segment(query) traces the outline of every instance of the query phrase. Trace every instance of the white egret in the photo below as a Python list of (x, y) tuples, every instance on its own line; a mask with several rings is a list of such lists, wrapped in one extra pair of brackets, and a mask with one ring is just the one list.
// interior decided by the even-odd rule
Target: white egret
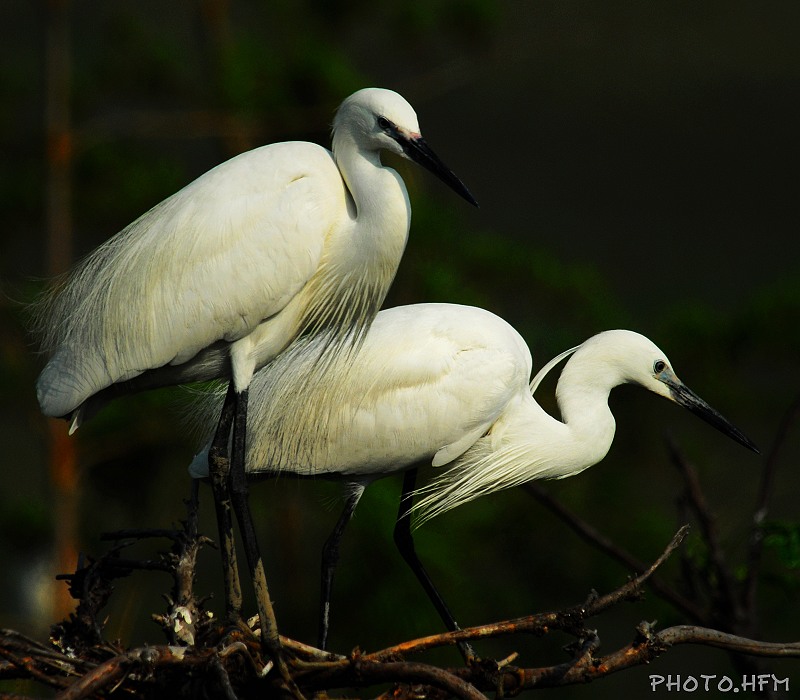
[[(211, 170), (159, 204), (89, 255), (41, 306), (38, 324), (48, 361), (37, 381), (38, 400), (45, 415), (69, 419), (71, 432), (114, 396), (161, 386), (217, 378), (229, 378), (229, 394), (219, 422), (212, 474), (226, 568), (226, 594), (230, 614), (240, 615), (230, 533), (230, 492), (241, 526), (251, 571), (261, 567), (247, 509), (243, 459), (247, 390), (253, 374), (301, 335), (323, 337), (327, 365), (333, 365), (357, 344), (381, 306), (403, 254), (412, 215), (407, 192), (399, 173), (380, 162), (381, 149), (406, 157), (427, 168), (469, 202), (477, 204), (462, 182), (443, 164), (423, 140), (415, 112), (405, 99), (390, 90), (370, 88), (353, 93), (339, 108), (333, 121), (332, 152), (312, 143), (288, 142), (264, 146), (237, 156)], [(277, 629), (264, 634), (265, 643), (278, 648)], [(232, 464), (224, 459), (233, 422)]]
[[(506, 322), (484, 309), (446, 304), (420, 304), (381, 311), (350, 364), (312, 384), (304, 382), (306, 367), (315, 363), (321, 350), (318, 341), (302, 339), (256, 375), (251, 386), (247, 471), (251, 476), (286, 473), (344, 480), (347, 490), (346, 507), (324, 549), (320, 644), (326, 644), (331, 586), (340, 537), (368, 483), (395, 472), (406, 471), (395, 540), (450, 630), (458, 627), (415, 554), (410, 528), (410, 511), (425, 520), (476, 498), (535, 479), (558, 479), (575, 475), (603, 459), (613, 440), (616, 423), (607, 403), (611, 388), (624, 383), (634, 383), (686, 407), (741, 444), (757, 452), (756, 445), (679, 381), (664, 353), (645, 337), (625, 329), (602, 332), (545, 365), (529, 385), (532, 357), (522, 337)], [(569, 354), (555, 390), (562, 420), (547, 414), (531, 396), (544, 375)], [(415, 468), (426, 462), (444, 471), (428, 485), (414, 492)], [(189, 467), (194, 478), (208, 474), (207, 452), (201, 452)], [(210, 415), (216, 396), (200, 412)], [(413, 495), (423, 497), (413, 506)]]

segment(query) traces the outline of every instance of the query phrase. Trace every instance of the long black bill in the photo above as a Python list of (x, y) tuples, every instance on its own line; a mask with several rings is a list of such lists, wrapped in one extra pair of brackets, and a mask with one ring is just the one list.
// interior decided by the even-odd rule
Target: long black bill
[(704, 420), (745, 447), (760, 455), (758, 447), (738, 429), (719, 413), (683, 384), (679, 382), (668, 382), (672, 396), (676, 402)]
[(464, 184), (439, 158), (427, 144), (422, 137), (409, 138), (397, 132), (394, 136), (408, 157), (431, 172), (467, 201), (477, 207), (478, 203)]

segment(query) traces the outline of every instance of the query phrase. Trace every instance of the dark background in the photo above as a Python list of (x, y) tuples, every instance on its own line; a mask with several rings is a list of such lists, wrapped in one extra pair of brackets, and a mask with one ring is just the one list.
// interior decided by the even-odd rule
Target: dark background
[[(103, 552), (98, 533), (119, 527), (167, 527), (181, 519), (189, 484), (185, 469), (199, 441), (180, 419), (186, 392), (174, 388), (117, 402), (70, 440), (39, 415), (32, 386), (41, 363), (25, 330), (25, 306), (49, 278), (208, 168), (241, 151), (273, 140), (310, 139), (328, 146), (328, 126), (337, 103), (360, 86), (396, 88), (416, 107), (425, 138), (481, 201), (475, 211), (421, 170), (397, 163), (409, 187), (414, 214), (410, 241), (388, 304), (441, 300), (483, 305), (515, 324), (533, 349), (535, 367), (601, 329), (624, 326), (645, 333), (666, 351), (682, 379), (768, 451), (799, 389), (798, 128), (800, 121), (800, 6), (793, 2), (620, 3), (455, 1), (256, 3), (208, 2), (64, 3), (70, 44), (59, 55), (55, 4), (8, 2), (0, 7), (0, 110), (2, 229), (0, 528), (0, 625), (42, 637), (61, 613), (54, 576), (77, 551)], [(617, 439), (604, 463), (578, 477), (545, 487), (640, 559), (655, 559), (681, 521), (674, 503), (682, 485), (664, 446), (671, 435), (697, 467), (733, 566), (741, 570), (763, 459), (754, 456), (686, 413), (639, 390), (623, 387), (610, 398), (618, 423)], [(462, 624), (469, 625), (573, 604), (623, 583), (629, 572), (581, 542), (523, 491), (515, 490), (483, 498), (428, 524), (418, 532), (418, 548)], [(376, 649), (440, 629), (440, 622), (390, 543), (400, 481), (392, 479), (369, 488), (345, 541), (334, 600), (331, 647)], [(277, 616), (285, 633), (311, 643), (315, 639), (319, 550), (339, 511), (337, 485), (281, 479), (252, 488)], [(761, 637), (779, 642), (799, 639), (798, 428), (792, 424), (782, 446), (769, 518), (790, 534), (769, 543), (760, 589)], [(734, 673), (724, 653), (683, 647), (659, 661), (594, 685), (554, 691), (562, 697), (618, 697), (621, 692), (649, 692), (648, 673)], [(149, 613), (161, 610), (167, 579), (141, 574), (120, 585), (109, 612), (108, 634), (131, 643), (161, 640)], [(597, 621), (605, 652), (629, 642), (640, 619), (678, 624), (682, 619), (652, 595)], [(501, 656), (518, 649), (522, 666), (559, 663), (567, 636), (550, 640), (514, 639), (480, 645), (480, 654)], [(208, 552), (197, 588), (222, 598), (215, 554)], [(767, 663), (776, 674), (800, 684), (797, 664)], [(210, 494), (203, 490), (203, 529), (214, 533)], [(77, 473), (55, 470), (55, 454), (75, 459)], [(553, 381), (540, 389), (540, 401), (554, 411)], [(686, 547), (703, 548), (695, 532)]]

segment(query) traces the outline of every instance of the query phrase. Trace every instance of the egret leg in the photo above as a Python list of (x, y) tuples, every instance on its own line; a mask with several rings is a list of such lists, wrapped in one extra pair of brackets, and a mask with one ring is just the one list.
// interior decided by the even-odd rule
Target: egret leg
[[(416, 552), (411, 530), (411, 510), (417, 474), (417, 469), (409, 469), (404, 475), (402, 491), (398, 516), (394, 531), (394, 541), (404, 559), (414, 573), (448, 629), (457, 632), (460, 628), (423, 565)], [(459, 642), (458, 647), (467, 664), (473, 662), (476, 657), (471, 645), (465, 642)]]
[(226, 395), (219, 421), (209, 452), (209, 469), (216, 512), (222, 561), (227, 620), (236, 621), (241, 620), (242, 596), (233, 534), (232, 507), (229, 486), (230, 460), (228, 456), (228, 443), (235, 410), (235, 394), (231, 385)]
[(339, 546), (345, 529), (352, 518), (365, 487), (361, 484), (352, 484), (352, 490), (348, 496), (343, 511), (323, 548), (322, 557), (320, 614), (319, 625), (319, 648), (325, 651), (329, 629), (330, 607), (334, 574), (339, 557)]
[(273, 660), (288, 690), (297, 698), (303, 697), (290, 675), (283, 653), (278, 632), (277, 624), (268, 590), (264, 566), (257, 540), (255, 529), (248, 501), (248, 489), (245, 470), (245, 448), (248, 393), (247, 389), (236, 394), (232, 441), (230, 479), (230, 491), (253, 584), (258, 612), (262, 646)]

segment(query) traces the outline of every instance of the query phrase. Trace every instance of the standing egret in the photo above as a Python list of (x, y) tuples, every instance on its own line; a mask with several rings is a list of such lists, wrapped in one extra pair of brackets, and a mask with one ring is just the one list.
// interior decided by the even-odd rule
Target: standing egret
[[(679, 381), (664, 353), (645, 337), (627, 330), (604, 331), (547, 363), (529, 385), (532, 363), (529, 349), (519, 334), (501, 318), (480, 308), (445, 304), (420, 304), (381, 311), (349, 365), (328, 373), (313, 385), (303, 383), (307, 366), (313, 366), (322, 349), (316, 339), (301, 340), (256, 375), (251, 386), (247, 470), (251, 475), (285, 473), (343, 480), (348, 502), (323, 550), (320, 644), (324, 649), (327, 638), (331, 589), (340, 538), (367, 484), (387, 475), (406, 470), (400, 512), (393, 537), (450, 630), (458, 627), (415, 554), (410, 527), (410, 512), (426, 520), (478, 497), (536, 479), (558, 479), (575, 475), (603, 459), (612, 444), (616, 424), (608, 405), (609, 390), (623, 383), (637, 384), (687, 408), (749, 449), (758, 451), (753, 442)], [(531, 396), (545, 374), (569, 354), (555, 390), (562, 421), (547, 414)], [(428, 485), (414, 492), (416, 466), (427, 463), (444, 471)], [(189, 468), (194, 478), (208, 474), (207, 452), (200, 452)], [(210, 413), (217, 396), (201, 412)], [(414, 506), (413, 496), (423, 496)]]
[[(422, 138), (414, 109), (398, 93), (370, 87), (354, 93), (341, 104), (333, 121), (332, 152), (309, 142), (267, 144), (220, 164), (150, 210), (87, 257), (40, 308), (38, 326), (49, 361), (36, 381), (39, 402), (44, 415), (69, 419), (71, 432), (115, 396), (156, 387), (219, 378), (230, 379), (212, 456), (212, 478), (223, 552), (228, 613), (238, 619), (241, 605), (230, 531), (231, 497), (240, 525), (259, 601), (267, 590), (247, 504), (243, 462), (248, 387), (254, 371), (272, 360), (299, 336), (320, 337), (327, 367), (345, 361), (378, 312), (396, 272), (407, 239), (411, 213), (407, 191), (398, 172), (381, 164), (381, 149), (409, 158), (431, 171), (467, 201), (477, 204), (465, 186), (437, 157)], [(275, 625), (264, 631), (264, 643), (274, 651), (280, 647)], [(232, 461), (225, 459), (233, 423)]]

